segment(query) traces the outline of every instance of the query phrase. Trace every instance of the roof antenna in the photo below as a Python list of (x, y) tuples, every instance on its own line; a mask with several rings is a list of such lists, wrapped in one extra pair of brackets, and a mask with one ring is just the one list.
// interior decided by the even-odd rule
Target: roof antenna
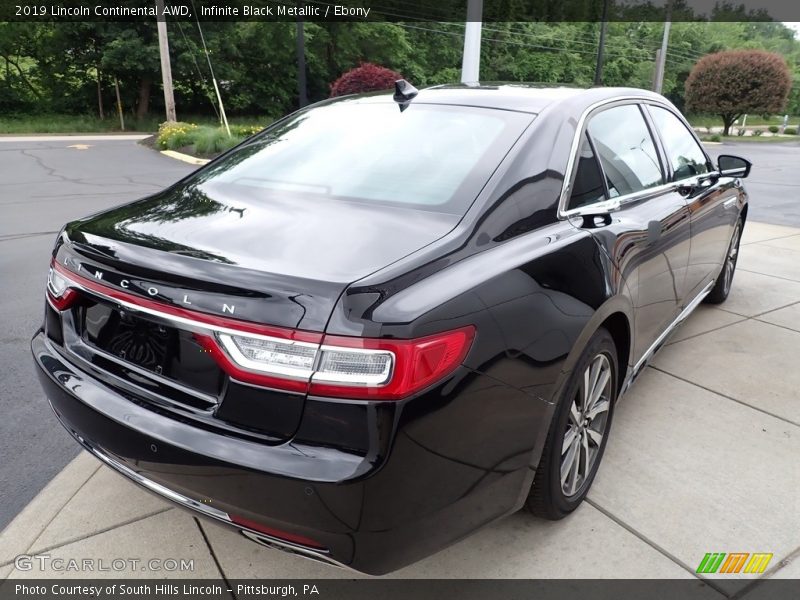
[(399, 104), (400, 111), (403, 112), (408, 106), (411, 100), (418, 95), (419, 91), (407, 81), (403, 79), (400, 79), (395, 82), (395, 91), (392, 99)]

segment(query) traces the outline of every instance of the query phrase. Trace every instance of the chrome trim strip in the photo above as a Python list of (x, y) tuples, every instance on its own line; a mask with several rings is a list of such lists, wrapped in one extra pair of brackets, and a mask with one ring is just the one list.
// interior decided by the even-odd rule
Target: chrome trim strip
[(78, 434), (73, 432), (76, 438), (84, 448), (107, 465), (136, 483), (156, 494), (163, 497), (184, 507), (201, 513), (212, 518), (233, 524), (228, 513), (194, 500), (143, 476), (116, 460), (84, 438)]
[(568, 210), (566, 208), (569, 197), (582, 135), (589, 115), (596, 110), (605, 106), (617, 103), (623, 103), (651, 104), (663, 107), (674, 113), (673, 107), (666, 102), (646, 96), (629, 95), (606, 99), (593, 104), (583, 111), (578, 120), (569, 155), (558, 203), (557, 217), (562, 220), (573, 216), (587, 214), (595, 214), (598, 208), (602, 210), (602, 205), (610, 201), (619, 202), (619, 206), (652, 195), (656, 195), (675, 188), (676, 182), (670, 182), (651, 188), (605, 200), (594, 204)]
[(738, 199), (738, 196), (733, 196), (723, 201), (722, 205), (724, 208), (728, 208), (734, 204)]
[(313, 550), (308, 547), (282, 540), (242, 526), (232, 521), (228, 513), (197, 501), (143, 476), (111, 457), (103, 450), (68, 428), (68, 430), (87, 451), (108, 466), (139, 485), (158, 495), (179, 505), (184, 508), (194, 511), (238, 529), (243, 535), (252, 541), (280, 549), (303, 557), (328, 563), (332, 565), (350, 570), (350, 568), (330, 557), (327, 550)]
[[(88, 294), (97, 296), (132, 311), (146, 314), (168, 323), (184, 325), (191, 330), (212, 331), (224, 350), (235, 364), (255, 372), (300, 381), (312, 379), (318, 382), (341, 383), (359, 387), (385, 384), (391, 379), (396, 361), (396, 356), (392, 351), (330, 346), (324, 346), (319, 343), (315, 343), (284, 339), (210, 324), (145, 307), (110, 296), (87, 287), (60, 272), (53, 271), (68, 282), (69, 286), (79, 289)], [(272, 367), (265, 369), (262, 364), (244, 357), (230, 336), (254, 338), (288, 346), (299, 346), (313, 349), (315, 353), (312, 369), (295, 369), (288, 367)], [(342, 374), (318, 373), (317, 368), (325, 349), (330, 351), (362, 353), (382, 353), (391, 355), (391, 362), (387, 376), (382, 373), (380, 381), (374, 376), (368, 380), (354, 381), (350, 375)], [(47, 301), (58, 312), (48, 296)], [(218, 400), (214, 399), (214, 404), (218, 404)], [(122, 362), (127, 367), (130, 363)], [(141, 373), (149, 376), (149, 373)]]
[(634, 367), (632, 377), (635, 377), (638, 372), (659, 348), (676, 327), (684, 321), (711, 291), (715, 283), (712, 279), (706, 286), (681, 312), (671, 324), (664, 330), (643, 355)]
[[(91, 352), (100, 356), (123, 367), (131, 370), (142, 376), (172, 388), (184, 394), (196, 397), (208, 403), (209, 407), (207, 410), (215, 409), (220, 403), (219, 398), (193, 388), (188, 388), (159, 374), (140, 367), (117, 357), (103, 350), (87, 344), (78, 338), (78, 343), (88, 348)], [(77, 353), (72, 347), (64, 345), (70, 354), (76, 357), (88, 365), (97, 368), (98, 367)], [(143, 389), (134, 382), (125, 381), (130, 385)], [(112, 373), (109, 373), (110, 376), (121, 379)], [(183, 403), (179, 403), (182, 407), (187, 406)], [(108, 374), (108, 371), (104, 370), (102, 371)]]
[(284, 339), (206, 323), (156, 310), (113, 297), (89, 288), (62, 273), (60, 275), (70, 283), (70, 287), (75, 287), (87, 293), (103, 298), (108, 301), (135, 312), (140, 312), (168, 321), (181, 324), (191, 328), (224, 333), (230, 335), (250, 337), (283, 344), (303, 346), (318, 349), (319, 344), (315, 343)]

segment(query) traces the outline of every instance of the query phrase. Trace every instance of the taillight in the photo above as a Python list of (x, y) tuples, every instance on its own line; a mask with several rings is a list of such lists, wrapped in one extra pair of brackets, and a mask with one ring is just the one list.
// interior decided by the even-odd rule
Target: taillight
[(54, 307), (60, 311), (65, 310), (71, 306), (77, 298), (77, 292), (69, 287), (70, 282), (59, 273), (56, 269), (51, 266), (48, 277), (47, 288), (47, 292), (49, 300)]
[(256, 385), (297, 392), (306, 392), (312, 372), (312, 368), (319, 344), (305, 343), (301, 345), (290, 340), (284, 340), (277, 338), (256, 338), (242, 335), (238, 336), (217, 333), (213, 334), (195, 334), (195, 338), (229, 376), (240, 381)]
[(55, 262), (50, 270), (47, 289), (49, 300), (57, 310), (63, 310), (72, 305), (78, 296), (75, 287), (99, 294), (132, 310), (139, 310), (189, 327), (195, 338), (229, 376), (245, 383), (320, 396), (375, 400), (398, 400), (416, 393), (450, 375), (464, 360), (475, 336), (475, 328), (470, 326), (415, 339), (384, 339), (335, 336), (263, 325), (196, 311), (137, 296), (84, 277)]
[(421, 338), (406, 340), (355, 338), (335, 336), (325, 336), (321, 348), (322, 356), (312, 377), (309, 392), (315, 395), (380, 400), (395, 400), (409, 396), (444, 378), (455, 370), (464, 360), (474, 337), (474, 328), (470, 326)]
[(407, 340), (395, 340), (333, 336), (325, 336), (322, 345), (275, 338), (238, 336), (218, 333), (214, 335), (195, 335), (195, 337), (231, 377), (252, 384), (294, 391), (305, 391), (320, 396), (380, 400), (395, 400), (407, 397), (442, 379), (458, 367), (464, 359), (474, 337), (474, 327), (467, 327), (422, 338)]

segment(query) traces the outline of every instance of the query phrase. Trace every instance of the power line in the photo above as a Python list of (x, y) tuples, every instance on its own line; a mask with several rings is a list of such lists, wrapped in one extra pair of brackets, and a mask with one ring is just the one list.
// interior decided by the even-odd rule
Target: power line
[(221, 96), (217, 82), (210, 59), (210, 57), (203, 32), (200, 24), (199, 17), (194, 4), (193, 0), (190, 0), (192, 6), (192, 10), (195, 14), (197, 26), (200, 36), (201, 41), (205, 54), (211, 75), (212, 81), (219, 105), (220, 115), (226, 130), (229, 137), (231, 137), (231, 133)]
[[(180, 22), (180, 20), (176, 20), (181, 36), (189, 49), (189, 53), (207, 94), (209, 94), (209, 99), (211, 99), (210, 91), (207, 86), (207, 79), (200, 68), (193, 51), (194, 44), (190, 42), (185, 34)], [(211, 105), (218, 119), (219, 117), (219, 113), (215, 104), (212, 99)]]
[[(595, 56), (596, 52), (588, 50), (582, 50), (565, 47), (559, 47), (525, 43), (508, 39), (487, 38), (483, 37), (485, 41), (518, 46), (558, 52), (566, 52), (574, 54), (589, 55)], [(396, 23), (402, 28), (431, 32), (455, 37), (464, 38), (464, 33), (451, 32), (411, 25), (404, 23)], [(622, 52), (606, 51), (606, 54), (613, 56), (630, 56), (630, 52)]]

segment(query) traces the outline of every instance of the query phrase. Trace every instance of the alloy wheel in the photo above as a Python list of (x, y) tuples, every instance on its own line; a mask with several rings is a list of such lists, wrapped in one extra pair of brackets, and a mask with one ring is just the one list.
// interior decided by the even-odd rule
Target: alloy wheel
[(574, 496), (582, 491), (588, 482), (600, 451), (607, 426), (612, 397), (612, 375), (611, 364), (606, 354), (598, 354), (589, 364), (583, 374), (583, 379), (571, 403), (566, 429), (563, 438), (561, 452), (560, 479), (563, 494), (567, 497)]

